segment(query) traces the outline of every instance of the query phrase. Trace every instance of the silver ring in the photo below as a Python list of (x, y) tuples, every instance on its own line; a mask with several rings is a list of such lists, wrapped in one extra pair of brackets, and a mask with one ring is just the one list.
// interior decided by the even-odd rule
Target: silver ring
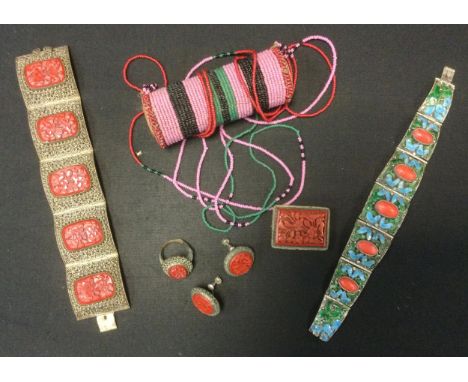
[[(159, 256), (160, 263), (165, 274), (172, 279), (179, 280), (187, 278), (193, 269), (193, 250), (189, 244), (185, 241), (181, 239), (174, 239), (166, 242), (162, 247), (160, 251)], [(182, 247), (184, 251), (182, 254), (179, 254), (168, 257), (165, 256), (165, 250), (172, 245), (177, 245)]]

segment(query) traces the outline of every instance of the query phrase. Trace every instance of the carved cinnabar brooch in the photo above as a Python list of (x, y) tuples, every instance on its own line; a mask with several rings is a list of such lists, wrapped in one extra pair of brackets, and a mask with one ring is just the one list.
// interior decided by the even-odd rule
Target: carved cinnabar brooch
[(287, 206), (283, 205), (274, 207), (273, 211), (272, 234), (272, 239), (271, 244), (273, 248), (285, 249), (308, 250), (327, 250), (329, 241), (329, 231), (330, 209), (323, 207), (297, 206)]
[[(176, 280), (181, 280), (187, 278), (193, 269), (193, 251), (188, 243), (181, 239), (174, 239), (166, 242), (161, 249), (159, 257), (160, 262), (163, 270), (166, 275), (170, 278)], [(170, 246), (175, 246), (175, 245), (179, 246), (185, 252), (183, 253), (172, 256), (166, 258), (165, 253), (166, 249)]]
[(220, 304), (218, 300), (214, 295), (214, 290), (216, 286), (222, 283), (222, 279), (217, 275), (213, 283), (207, 285), (207, 289), (198, 287), (192, 289), (191, 293), (191, 297), (192, 303), (196, 309), (205, 315), (210, 316), (215, 316), (219, 314), (221, 310)]
[(229, 251), (224, 260), (224, 268), (226, 272), (230, 275), (235, 277), (244, 275), (249, 272), (253, 265), (254, 261), (254, 253), (252, 249), (248, 247), (244, 246), (239, 246), (235, 247), (231, 245), (228, 239), (223, 239), (222, 244), (228, 247)]

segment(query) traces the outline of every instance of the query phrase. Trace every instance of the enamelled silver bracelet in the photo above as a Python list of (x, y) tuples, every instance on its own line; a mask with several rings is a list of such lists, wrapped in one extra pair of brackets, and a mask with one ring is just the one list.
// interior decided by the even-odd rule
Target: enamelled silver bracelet
[(328, 341), (339, 328), (362, 291), (372, 272), (386, 253), (394, 236), (400, 227), (405, 217), (411, 201), (419, 185), (428, 162), (432, 155), (438, 140), (442, 124), (451, 106), (455, 86), (451, 84), (455, 71), (445, 66), (441, 78), (436, 78), (433, 87), (417, 112), (400, 144), (376, 181), (360, 215), (357, 220), (333, 275), (318, 312), (309, 330), (323, 341)]

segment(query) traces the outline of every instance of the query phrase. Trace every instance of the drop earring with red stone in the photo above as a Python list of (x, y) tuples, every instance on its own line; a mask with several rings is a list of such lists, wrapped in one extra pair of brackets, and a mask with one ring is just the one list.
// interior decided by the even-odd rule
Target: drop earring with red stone
[(239, 246), (235, 247), (231, 245), (229, 239), (223, 239), (222, 244), (228, 247), (229, 251), (224, 260), (224, 268), (227, 273), (232, 276), (236, 277), (241, 276), (249, 272), (253, 265), (254, 261), (254, 253), (252, 249), (248, 247), (244, 246)]
[(191, 297), (192, 303), (198, 311), (208, 316), (215, 316), (219, 314), (221, 310), (220, 304), (218, 300), (214, 295), (214, 290), (216, 286), (222, 283), (222, 279), (217, 275), (213, 283), (207, 285), (207, 289), (198, 287), (192, 289), (191, 293)]

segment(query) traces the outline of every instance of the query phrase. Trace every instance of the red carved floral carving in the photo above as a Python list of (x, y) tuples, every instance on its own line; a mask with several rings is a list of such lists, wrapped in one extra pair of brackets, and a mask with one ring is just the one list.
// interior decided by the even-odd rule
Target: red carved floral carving
[(98, 273), (86, 276), (75, 281), (74, 286), (74, 290), (77, 301), (81, 305), (85, 305), (98, 302), (113, 297), (115, 293), (115, 285), (111, 275), (105, 272)]
[(238, 253), (233, 257), (229, 263), (229, 269), (232, 274), (238, 276), (242, 275), (248, 272), (251, 268), (253, 264), (253, 259), (251, 254), (247, 252), (242, 252)]
[(66, 226), (62, 230), (62, 238), (66, 248), (70, 251), (78, 250), (92, 246), (101, 243), (104, 236), (101, 224), (98, 220), (94, 219), (80, 221)]
[(25, 79), (28, 86), (32, 89), (38, 89), (58, 84), (65, 80), (65, 69), (61, 59), (57, 58), (52, 58), (50, 59), (34, 62), (25, 66), (24, 71)]
[(200, 293), (194, 293), (192, 297), (192, 302), (195, 307), (202, 313), (208, 315), (210, 315), (214, 313), (214, 307), (212, 301), (208, 298)]
[(169, 277), (170, 277), (177, 280), (184, 279), (188, 276), (188, 272), (186, 268), (183, 265), (177, 264), (170, 267), (167, 272), (168, 272)]
[(85, 165), (74, 165), (63, 168), (51, 173), (48, 178), (50, 190), (56, 196), (66, 196), (75, 194), (89, 190), (91, 183), (90, 175)]
[(329, 214), (327, 209), (304, 208), (290, 208), (281, 206), (276, 209), (276, 221), (274, 221), (274, 246), (283, 247), (328, 248), (328, 224)]
[(78, 122), (73, 112), (63, 112), (61, 113), (55, 114), (44, 117), (38, 120), (36, 126), (37, 133), (41, 141), (46, 142), (51, 142), (64, 140), (77, 135), (79, 127)]

